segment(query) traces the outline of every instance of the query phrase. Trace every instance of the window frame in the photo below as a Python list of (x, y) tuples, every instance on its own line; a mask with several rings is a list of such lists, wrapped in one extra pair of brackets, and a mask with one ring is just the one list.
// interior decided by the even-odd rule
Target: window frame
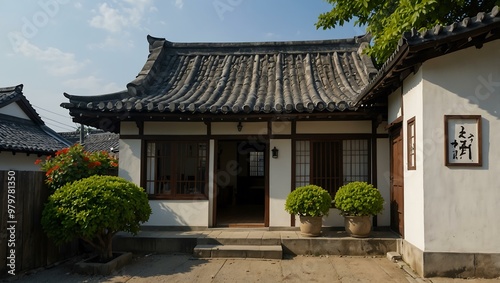
[(410, 170), (416, 170), (417, 151), (416, 150), (416, 117), (411, 117), (407, 122), (407, 169)]
[[(143, 140), (142, 177), (142, 185), (148, 195), (148, 198), (154, 200), (208, 200), (209, 194), (209, 166), (210, 162), (209, 157), (210, 142), (205, 138), (193, 138), (191, 139), (159, 139)], [(198, 146), (201, 144), (205, 145), (204, 166), (197, 166), (197, 169), (204, 168), (204, 177), (203, 192), (201, 193), (188, 194), (178, 193), (180, 189), (178, 185), (175, 184), (176, 181), (174, 177), (170, 181), (172, 192), (171, 194), (161, 194), (156, 193), (157, 190), (158, 174), (153, 172), (155, 180), (148, 179), (149, 171), (149, 162), (151, 158), (155, 159), (154, 164), (158, 163), (156, 152), (152, 155), (148, 155), (148, 148), (150, 144), (155, 144), (155, 149), (158, 144), (164, 144), (169, 143), (171, 147), (169, 152), (172, 153), (176, 156), (171, 158), (175, 160), (175, 161), (171, 161), (171, 165), (175, 165), (176, 161), (184, 157), (179, 157), (177, 150), (179, 146), (172, 147), (172, 145), (191, 144)], [(148, 184), (153, 183), (155, 194), (150, 194), (148, 191)], [(196, 158), (196, 162), (198, 165), (203, 158), (198, 151), (198, 155)], [(174, 167), (171, 167), (169, 176), (173, 176), (172, 173), (179, 174)], [(189, 176), (187, 176), (185, 182), (189, 182)], [(167, 156), (163, 156), (163, 158), (167, 158)], [(186, 159), (188, 156), (184, 156)]]
[[(294, 188), (305, 185), (314, 184), (312, 180), (313, 176), (312, 172), (314, 169), (313, 163), (316, 158), (314, 155), (314, 143), (329, 142), (339, 143), (339, 147), (337, 153), (340, 153), (341, 160), (331, 161), (328, 163), (334, 164), (340, 167), (337, 171), (341, 174), (340, 179), (337, 183), (341, 186), (349, 182), (355, 175), (351, 174), (346, 175), (348, 171), (352, 170), (353, 168), (346, 170), (344, 160), (346, 158), (353, 158), (353, 155), (346, 155), (346, 150), (344, 147), (344, 142), (362, 141), (366, 143), (366, 153), (365, 160), (366, 170), (364, 175), (367, 180), (358, 180), (370, 182), (372, 178), (372, 159), (371, 161), (372, 152), (371, 137), (347, 136), (341, 136), (343, 137), (307, 138), (297, 138), (293, 140), (294, 146), (294, 159), (293, 178), (292, 183)], [(325, 188), (333, 198), (335, 195), (339, 188)], [(304, 145), (299, 146), (297, 142), (305, 142), (303, 141), (310, 143), (304, 147)], [(303, 172), (298, 168), (307, 168), (308, 172)], [(301, 162), (304, 158), (308, 158), (308, 162)], [(305, 184), (306, 181), (309, 184)]]

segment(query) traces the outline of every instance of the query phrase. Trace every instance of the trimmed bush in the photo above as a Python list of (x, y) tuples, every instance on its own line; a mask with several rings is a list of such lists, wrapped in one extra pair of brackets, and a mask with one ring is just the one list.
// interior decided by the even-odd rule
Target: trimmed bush
[(55, 243), (61, 244), (79, 237), (97, 250), (102, 261), (112, 259), (112, 238), (119, 230), (135, 234), (140, 230), (140, 224), (148, 220), (152, 212), (149, 204), (147, 195), (143, 189), (128, 181), (119, 177), (94, 175), (62, 186), (51, 195), (42, 213), (42, 226), (49, 237), (53, 239)]
[(331, 205), (332, 199), (330, 195), (327, 191), (320, 187), (315, 185), (308, 185), (301, 187), (297, 188), (289, 194), (286, 200), (285, 206), (285, 210), (291, 214), (295, 215), (306, 216), (323, 216), (328, 215)]
[(375, 215), (380, 213), (383, 209), (384, 200), (379, 191), (372, 185), (365, 182), (351, 182), (341, 187), (336, 194), (334, 200), (336, 208), (340, 210), (342, 215), (348, 216), (352, 216)]

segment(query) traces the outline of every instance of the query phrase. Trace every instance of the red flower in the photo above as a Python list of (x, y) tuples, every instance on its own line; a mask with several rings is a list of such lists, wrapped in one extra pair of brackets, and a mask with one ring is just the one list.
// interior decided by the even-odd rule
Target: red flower
[(88, 164), (88, 168), (94, 168), (101, 165), (101, 162), (97, 161), (93, 161), (95, 162), (90, 162), (92, 163)]
[(42, 161), (41, 159), (37, 159), (34, 163), (36, 165), (40, 164)]
[(110, 166), (114, 167), (118, 167), (118, 164), (116, 162), (112, 162), (111, 161)]
[(55, 155), (58, 156), (61, 154), (67, 154), (69, 152), (69, 148), (64, 148), (62, 149), (58, 151), (57, 151)]

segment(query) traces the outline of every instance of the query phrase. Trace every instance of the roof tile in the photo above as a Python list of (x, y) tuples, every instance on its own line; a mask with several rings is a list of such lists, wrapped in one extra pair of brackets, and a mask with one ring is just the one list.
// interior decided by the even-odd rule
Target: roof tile
[(127, 85), (128, 90), (109, 95), (86, 97), (64, 94), (70, 99), (70, 103), (63, 103), (62, 106), (69, 109), (82, 109), (96, 111), (120, 112), (125, 111), (175, 113), (205, 113), (209, 114), (228, 113), (282, 113), (344, 110), (346, 105), (350, 106), (376, 71), (371, 62), (360, 50), (366, 46), (367, 39), (359, 37), (352, 39), (294, 42), (244, 43), (173, 43), (159, 38), (147, 37), (150, 44), (150, 56), (135, 80)]

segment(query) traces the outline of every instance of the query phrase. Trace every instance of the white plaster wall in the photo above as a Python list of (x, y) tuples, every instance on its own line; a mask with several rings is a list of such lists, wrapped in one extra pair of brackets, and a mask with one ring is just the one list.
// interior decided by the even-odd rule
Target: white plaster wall
[[(330, 227), (344, 227), (344, 218), (341, 214), (340, 216), (340, 211), (337, 209), (330, 209), (329, 215), (325, 217), (323, 217), (323, 226)], [(298, 217), (296, 219), (296, 225), (297, 227), (299, 222), (300, 224), (300, 221)]]
[(207, 135), (207, 126), (202, 122), (144, 122), (144, 134), (147, 135)]
[[(415, 246), (423, 250), (425, 248), (424, 237), (424, 202), (423, 173), (424, 167), (422, 163), (422, 159), (425, 147), (423, 136), (423, 130), (424, 124), (422, 110), (423, 105), (422, 98), (423, 85), (422, 82), (422, 69), (411, 75), (404, 81), (403, 90), (403, 110), (404, 116), (403, 123), (403, 159), (404, 181), (404, 234), (406, 240)], [(407, 163), (407, 120), (413, 117), (416, 119), (416, 143), (417, 149), (416, 156), (417, 160), (416, 165), (417, 170), (408, 170)]]
[(0, 114), (2, 114), (16, 117), (24, 119), (31, 120), (26, 114), (19, 106), (17, 103), (10, 103), (10, 104), (1, 108), (0, 109)]
[(242, 121), (242, 130), (238, 132), (237, 128), (238, 122), (215, 122), (211, 124), (211, 130), (213, 135), (267, 135), (267, 122), (248, 122)]
[(269, 195), (270, 199), (269, 203), (270, 207), (269, 211), (270, 217), (269, 225), (272, 227), (289, 227), (291, 223), (290, 222), (291, 216), (284, 210), (286, 198), (291, 191), (291, 175), (292, 167), (291, 169), (292, 145), (291, 140), (287, 139), (271, 139), (269, 149), (275, 147), (279, 149), (279, 154), (278, 159), (270, 158), (270, 168), (269, 191)]
[(367, 133), (372, 133), (372, 125), (371, 121), (298, 121), (296, 125), (296, 130), (297, 134), (332, 134)]
[(132, 182), (140, 186), (141, 156), (141, 140), (131, 139), (120, 139), (119, 144), (120, 153), (119, 162), (119, 176)]
[[(473, 47), (428, 61), (423, 65), (424, 91), (424, 113), (425, 124), (423, 128), (424, 135), (434, 143), (425, 148), (423, 166), (425, 170), (424, 176), (425, 202), (425, 251), (500, 253), (498, 214), (498, 204), (500, 200), (500, 185), (498, 181), (500, 169), (500, 163), (497, 159), (500, 155), (500, 40), (485, 44), (480, 50)], [(444, 162), (444, 115), (482, 115), (482, 129), (483, 167), (445, 167)]]
[(389, 141), (388, 137), (383, 139), (377, 139), (377, 188), (380, 192), (385, 201), (384, 205), (384, 209), (382, 213), (377, 216), (377, 226), (390, 226), (390, 157), (390, 152)]
[(34, 165), (35, 161), (40, 158), (40, 159), (45, 160), (46, 156), (39, 157), (33, 154), (28, 155), (24, 153), (17, 153), (14, 155), (10, 152), (6, 151), (2, 151), (0, 154), (0, 170), (6, 170), (29, 171), (40, 171), (40, 165)]
[(123, 135), (137, 135), (139, 134), (139, 130), (135, 122), (121, 122), (120, 127), (120, 134)]
[(392, 123), (394, 120), (403, 115), (402, 103), (401, 88), (398, 89), (388, 96), (388, 123)]
[(292, 130), (291, 131), (292, 125), (291, 127), (292, 123), (288, 121), (274, 121), (276, 122), (272, 122), (272, 134), (277, 135), (287, 135), (291, 134)]
[(202, 227), (209, 227), (209, 222), (208, 212), (209, 210), (209, 200), (169, 200), (171, 201), (163, 200), (150, 200), (150, 205), (152, 210), (152, 214), (148, 222), (143, 225), (149, 226), (179, 226)]

